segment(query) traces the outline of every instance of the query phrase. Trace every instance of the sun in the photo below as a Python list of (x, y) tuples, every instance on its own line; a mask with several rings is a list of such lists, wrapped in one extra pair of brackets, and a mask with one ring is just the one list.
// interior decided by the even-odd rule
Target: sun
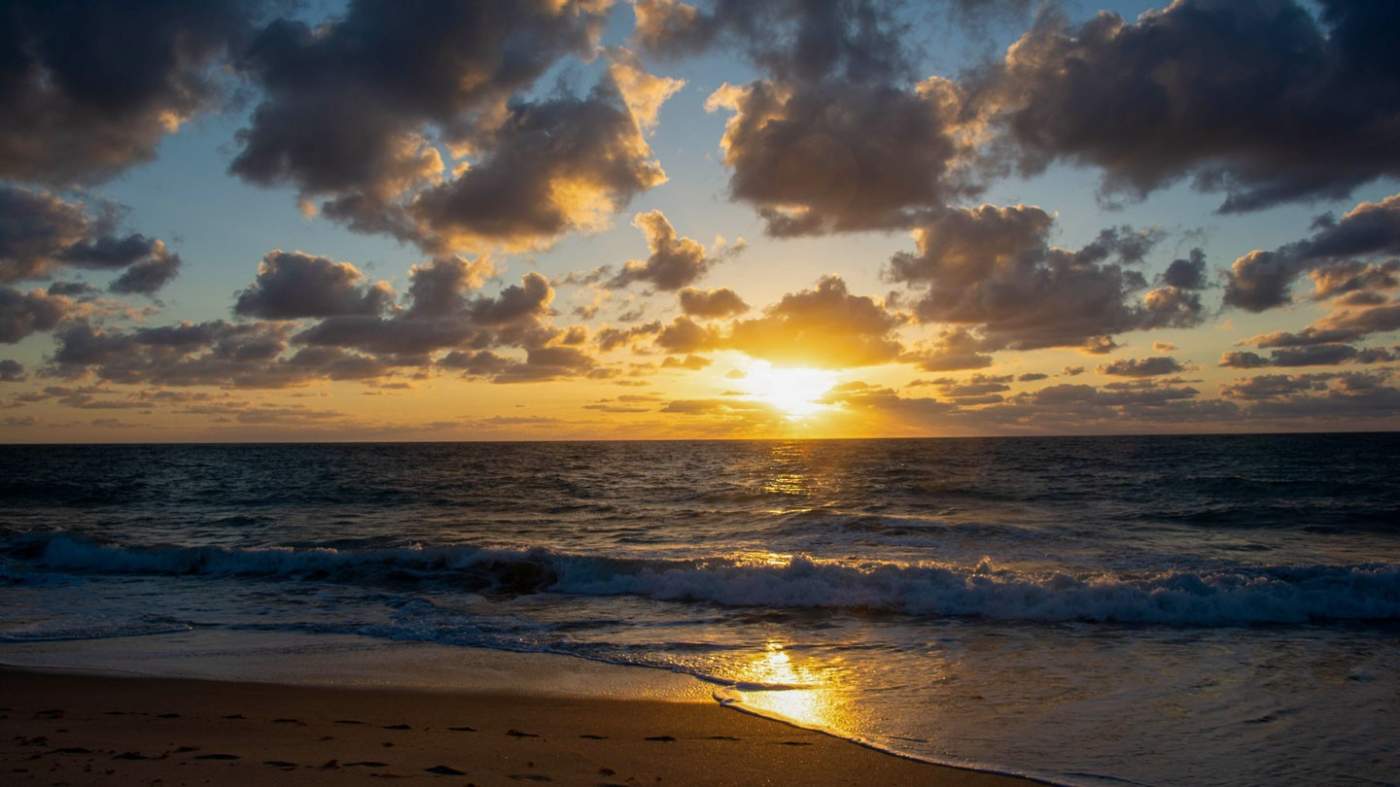
[(789, 419), (802, 419), (816, 414), (832, 406), (821, 401), (823, 397), (836, 383), (840, 374), (834, 371), (805, 368), (775, 367), (767, 361), (754, 361), (749, 365), (741, 385), (753, 399), (769, 404), (781, 411)]

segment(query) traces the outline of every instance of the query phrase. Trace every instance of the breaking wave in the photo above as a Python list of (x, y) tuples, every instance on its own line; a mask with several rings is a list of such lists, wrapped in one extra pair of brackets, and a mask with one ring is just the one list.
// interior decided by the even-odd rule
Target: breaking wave
[(772, 563), (729, 558), (678, 560), (591, 557), (542, 549), (514, 550), (465, 545), (354, 549), (181, 547), (104, 544), (69, 534), (31, 534), (8, 540), (2, 550), (9, 558), (8, 582), (23, 584), (28, 573), (127, 574), (253, 577), (369, 585), (417, 586), (487, 593), (547, 593), (598, 596), (636, 596), (665, 601), (700, 602), (739, 607), (846, 610), (1036, 622), (1074, 621), (1197, 626), (1400, 620), (1400, 565), (1381, 563), (1342, 566), (1296, 565), (1124, 574), (1033, 573), (999, 568), (986, 559), (974, 566), (819, 561), (803, 557)]

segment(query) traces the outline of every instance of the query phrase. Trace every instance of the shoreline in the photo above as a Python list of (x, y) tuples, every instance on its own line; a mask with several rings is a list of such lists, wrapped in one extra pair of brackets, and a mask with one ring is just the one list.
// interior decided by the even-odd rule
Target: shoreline
[(348, 778), (378, 783), (387, 778), (452, 776), (443, 784), (547, 782), (578, 784), (873, 784), (923, 784), (1007, 787), (1039, 783), (1028, 779), (919, 760), (739, 708), (708, 702), (557, 696), (519, 692), (301, 685), (212, 679), (129, 676), (1, 665), (0, 769), (17, 783), (177, 783), (244, 784), (248, 783), (341, 784)]

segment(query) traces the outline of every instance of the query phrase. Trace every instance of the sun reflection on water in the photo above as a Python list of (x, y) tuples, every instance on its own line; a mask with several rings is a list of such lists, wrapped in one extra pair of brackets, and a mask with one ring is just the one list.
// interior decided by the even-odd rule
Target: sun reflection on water
[(810, 665), (795, 661), (780, 641), (768, 640), (763, 651), (752, 656), (741, 671), (741, 681), (784, 688), (779, 689), (743, 692), (743, 705), (765, 714), (778, 716), (804, 726), (828, 729), (843, 729), (837, 706), (833, 701), (831, 687), (832, 671), (815, 669)]

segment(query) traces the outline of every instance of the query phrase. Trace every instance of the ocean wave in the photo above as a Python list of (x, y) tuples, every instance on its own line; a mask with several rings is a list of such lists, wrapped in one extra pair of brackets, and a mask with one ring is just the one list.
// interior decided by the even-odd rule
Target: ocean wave
[(4, 549), (11, 561), (10, 578), (24, 581), (15, 564), (73, 573), (238, 576), (392, 585), (420, 584), (438, 589), (510, 593), (550, 593), (595, 596), (638, 596), (663, 601), (700, 602), (739, 607), (828, 609), (1039, 622), (1072, 621), (1199, 626), (1400, 620), (1400, 566), (1382, 563), (1339, 566), (1297, 565), (1107, 574), (1036, 573), (1003, 569), (986, 559), (974, 566), (819, 561), (801, 556), (770, 562), (730, 558), (687, 560), (593, 557), (538, 548), (518, 550), (458, 545), (360, 549), (183, 547), (104, 544), (71, 535), (50, 533), (11, 539)]

